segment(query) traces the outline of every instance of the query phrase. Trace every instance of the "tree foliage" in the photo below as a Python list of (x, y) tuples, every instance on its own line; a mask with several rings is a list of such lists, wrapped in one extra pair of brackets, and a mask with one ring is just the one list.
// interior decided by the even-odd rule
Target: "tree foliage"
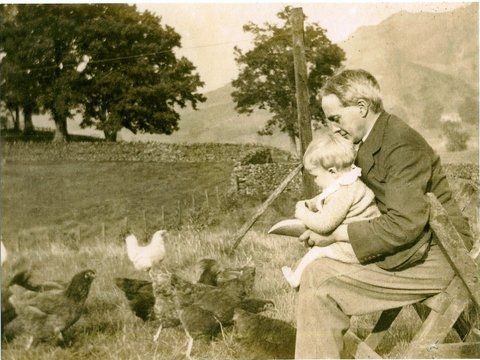
[[(281, 26), (269, 23), (260, 26), (250, 22), (243, 27), (244, 31), (253, 35), (253, 49), (245, 52), (238, 47), (234, 49), (235, 59), (240, 71), (238, 77), (232, 83), (235, 89), (232, 95), (239, 113), (251, 114), (256, 108), (269, 110), (272, 116), (260, 133), (264, 135), (271, 135), (277, 129), (288, 134), (294, 147), (298, 136), (295, 93), (295, 78), (292, 45), (291, 25), (289, 19), (291, 8), (288, 6), (276, 15), (283, 22)], [(333, 74), (340, 66), (345, 57), (344, 51), (328, 39), (326, 31), (316, 23), (306, 23), (304, 31), (304, 38), (308, 75), (308, 84), (312, 120), (321, 121), (324, 116), (317, 94), (327, 78)]]
[[(84, 115), (82, 126), (94, 126), (98, 129), (103, 130), (107, 138), (114, 140), (117, 133), (123, 126), (135, 133), (139, 131), (144, 132), (169, 134), (178, 129), (179, 114), (175, 110), (175, 106), (185, 107), (189, 101), (195, 110), (197, 103), (207, 100), (196, 90), (203, 84), (192, 63), (184, 57), (177, 59), (173, 51), (174, 47), (180, 47), (180, 36), (169, 25), (161, 26), (159, 18), (147, 12), (141, 14), (137, 12), (134, 6), (120, 5), (93, 5), (88, 10), (92, 12), (89, 22), (83, 25), (82, 34), (76, 51), (79, 58), (87, 56), (89, 60), (83, 72), (78, 88), (82, 96), (80, 101)], [(104, 62), (100, 59), (117, 59), (113, 61)]]
[(83, 4), (41, 5), (16, 5), (16, 10), (0, 31), (0, 39), (8, 39), (2, 49), (6, 55), (2, 62), (2, 75), (6, 80), (1, 87), (8, 90), (8, 98), (17, 101), (25, 112), (26, 100), (32, 100), (31, 111), (45, 110), (51, 114), (56, 125), (55, 140), (65, 140), (67, 136), (67, 119), (77, 111), (83, 114), (82, 126), (94, 126), (103, 131), (108, 139), (115, 139), (117, 133), (123, 126), (135, 132), (139, 131), (170, 134), (178, 128), (179, 116), (175, 110), (176, 106), (184, 107), (189, 101), (195, 109), (197, 102), (206, 100), (196, 89), (203, 85), (192, 63), (184, 58), (177, 59), (173, 51), (175, 47), (180, 47), (180, 37), (169, 25), (161, 26), (159, 18), (147, 12), (138, 13), (135, 6), (104, 4), (87, 5)]

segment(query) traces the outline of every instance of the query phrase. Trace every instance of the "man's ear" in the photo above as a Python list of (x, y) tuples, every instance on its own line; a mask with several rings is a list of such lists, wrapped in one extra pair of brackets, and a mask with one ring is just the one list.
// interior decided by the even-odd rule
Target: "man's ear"
[(363, 99), (359, 99), (357, 102), (357, 104), (360, 110), (360, 115), (364, 118), (368, 115), (369, 111), (369, 108), (370, 104), (367, 100)]

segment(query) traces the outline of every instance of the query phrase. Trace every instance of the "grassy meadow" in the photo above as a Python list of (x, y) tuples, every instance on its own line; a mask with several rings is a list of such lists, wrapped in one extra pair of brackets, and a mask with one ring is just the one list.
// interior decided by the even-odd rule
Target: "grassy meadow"
[[(72, 344), (64, 348), (42, 344), (28, 351), (24, 350), (25, 338), (21, 336), (9, 343), (2, 343), (2, 359), (184, 359), (186, 336), (181, 328), (163, 330), (161, 337), (156, 343), (151, 340), (157, 329), (156, 323), (144, 323), (129, 310), (125, 297), (115, 286), (113, 280), (116, 276), (148, 279), (148, 275), (135, 270), (127, 258), (121, 233), (125, 226), (124, 219), (128, 217), (128, 227), (142, 239), (149, 238), (154, 231), (163, 228), (169, 229), (166, 266), (193, 281), (200, 274), (195, 262), (204, 257), (218, 258), (225, 265), (255, 264), (257, 272), (254, 296), (275, 301), (277, 311), (266, 314), (295, 324), (295, 293), (283, 280), (280, 268), (284, 265), (294, 265), (304, 252), (304, 248), (294, 241), (266, 236), (266, 230), (278, 217), (287, 215), (283, 206), (277, 202), (245, 237), (235, 254), (230, 258), (226, 255), (234, 233), (252, 212), (257, 202), (250, 200), (243, 202), (228, 195), (229, 178), (234, 162), (201, 162), (158, 163), (135, 161), (23, 161), (10, 153), (2, 164), (2, 239), (10, 254), (9, 260), (2, 270), (2, 278), (7, 280), (18, 265), (27, 264), (33, 269), (34, 280), (62, 279), (67, 281), (77, 272), (87, 268), (94, 269), (97, 274), (87, 301), (87, 312), (71, 329)], [(409, 308), (404, 312), (379, 348), (380, 353), (389, 357), (398, 357), (420, 324), (416, 314)], [(224, 336), (219, 336), (214, 342), (195, 341), (192, 356), (198, 359), (239, 359), (240, 350), (234, 339), (231, 329), (226, 329)], [(352, 319), (353, 328), (363, 337), (380, 314), (372, 314)], [(178, 221), (178, 203), (182, 205), (182, 223)], [(209, 207), (206, 206), (205, 190), (209, 195)], [(192, 192), (197, 199), (193, 210)]]

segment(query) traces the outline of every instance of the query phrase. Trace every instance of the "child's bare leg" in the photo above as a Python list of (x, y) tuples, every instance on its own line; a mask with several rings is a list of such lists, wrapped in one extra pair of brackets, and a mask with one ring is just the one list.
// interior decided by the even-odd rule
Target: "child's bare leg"
[(320, 258), (325, 257), (324, 248), (320, 247), (314, 246), (303, 256), (299, 263), (297, 267), (294, 272), (290, 267), (286, 266), (282, 267), (282, 272), (285, 278), (290, 285), (294, 288), (298, 287), (300, 283), (301, 276), (306, 267), (315, 260)]

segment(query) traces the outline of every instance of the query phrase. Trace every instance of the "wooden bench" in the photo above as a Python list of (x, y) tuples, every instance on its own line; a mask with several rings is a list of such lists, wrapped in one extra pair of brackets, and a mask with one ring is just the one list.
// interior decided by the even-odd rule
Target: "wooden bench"
[[(468, 312), (473, 308), (480, 309), (480, 274), (476, 259), (480, 250), (477, 238), (470, 253), (465, 246), (461, 237), (451, 223), (444, 208), (432, 193), (428, 193), (431, 209), (429, 222), (438, 239), (439, 245), (451, 264), (456, 274), (447, 288), (442, 292), (423, 301), (413, 305), (423, 323), (421, 327), (409, 344), (402, 358), (480, 358), (480, 334), (472, 322), (476, 319), (469, 319)], [(397, 317), (404, 307), (383, 311), (371, 332), (363, 341), (354, 332), (348, 331), (345, 335), (346, 348), (350, 350), (350, 355), (354, 358), (382, 358), (379, 354), (375, 351)], [(467, 183), (456, 196), (463, 212), (470, 202), (476, 207), (476, 189)], [(448, 333), (454, 329), (462, 341), (455, 343), (443, 343)]]

